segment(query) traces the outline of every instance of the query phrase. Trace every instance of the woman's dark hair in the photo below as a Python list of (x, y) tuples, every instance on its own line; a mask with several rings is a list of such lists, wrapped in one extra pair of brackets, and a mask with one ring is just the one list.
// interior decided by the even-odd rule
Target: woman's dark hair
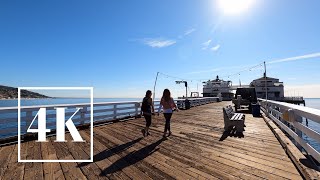
[(165, 89), (163, 92), (163, 97), (162, 97), (167, 103), (171, 98), (171, 94), (169, 90), (170, 89)]
[(152, 93), (151, 90), (147, 90), (146, 93), (145, 97), (146, 96), (147, 97), (151, 96)]

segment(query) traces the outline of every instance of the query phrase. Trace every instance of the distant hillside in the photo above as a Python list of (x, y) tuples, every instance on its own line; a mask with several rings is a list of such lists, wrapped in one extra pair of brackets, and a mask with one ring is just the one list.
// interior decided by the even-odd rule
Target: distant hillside
[[(18, 88), (11, 87), (5, 86), (0, 85), (0, 99), (11, 99), (18, 98)], [(37, 93), (26, 90), (21, 90), (21, 98), (48, 98), (50, 97)]]

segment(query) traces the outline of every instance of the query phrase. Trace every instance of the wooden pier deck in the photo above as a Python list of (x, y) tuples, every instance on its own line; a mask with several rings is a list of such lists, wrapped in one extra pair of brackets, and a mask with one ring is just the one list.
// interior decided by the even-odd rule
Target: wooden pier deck
[[(0, 150), (0, 179), (130, 179), (258, 179), (303, 179), (294, 165), (270, 129), (262, 118), (254, 118), (251, 114), (246, 115), (246, 126), (243, 138), (229, 137), (219, 142), (223, 134), (223, 119), (222, 108), (231, 102), (220, 102), (196, 107), (186, 111), (180, 111), (173, 115), (171, 127), (173, 134), (167, 140), (161, 139), (164, 126), (163, 115), (154, 117), (150, 136), (142, 138), (141, 130), (145, 125), (144, 118), (94, 127), (94, 163), (17, 163), (17, 145), (2, 146)], [(22, 159), (89, 159), (89, 143), (58, 143), (54, 142), (55, 137), (51, 137), (48, 143), (39, 143), (32, 141), (22, 143), (21, 147)], [(89, 142), (89, 130), (81, 130), (81, 136)], [(71, 139), (70, 135), (66, 134), (67, 139)]]

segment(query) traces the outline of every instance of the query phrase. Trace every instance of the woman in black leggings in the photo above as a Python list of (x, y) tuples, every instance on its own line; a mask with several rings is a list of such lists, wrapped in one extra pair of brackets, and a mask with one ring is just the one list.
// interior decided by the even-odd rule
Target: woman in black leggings
[(159, 108), (158, 112), (158, 116), (160, 112), (162, 107), (163, 107), (163, 113), (166, 121), (164, 131), (163, 137), (166, 138), (166, 134), (168, 130), (169, 133), (168, 136), (172, 135), (171, 134), (170, 123), (174, 107), (178, 112), (178, 109), (173, 99), (169, 90), (167, 89), (165, 89), (163, 93), (163, 95), (161, 99)]
[(152, 119), (152, 115), (154, 111), (154, 108), (151, 96), (152, 96), (152, 93), (149, 89), (146, 93), (145, 97), (143, 99), (141, 110), (143, 113), (144, 117), (146, 121), (146, 127), (143, 129), (141, 131), (144, 137), (150, 135), (149, 130), (149, 128), (151, 124)]

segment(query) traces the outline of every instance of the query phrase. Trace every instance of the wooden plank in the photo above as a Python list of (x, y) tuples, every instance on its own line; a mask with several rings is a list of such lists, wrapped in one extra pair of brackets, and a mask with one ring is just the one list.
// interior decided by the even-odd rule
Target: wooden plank
[[(25, 164), (25, 170), (24, 179), (28, 180), (29, 179), (44, 179), (43, 172), (43, 168), (42, 163), (34, 162), (30, 162)], [(29, 160), (40, 160), (42, 159), (41, 152), (40, 142), (33, 141), (29, 141), (28, 143), (27, 141), (27, 155), (26, 159)]]
[(239, 119), (242, 119), (243, 117), (245, 115), (241, 113), (239, 117)]
[[(90, 140), (85, 142), (73, 142), (72, 143), (73, 139), (69, 133), (65, 135), (66, 136), (67, 146), (72, 155), (74, 159), (80, 160), (89, 160), (90, 158)], [(101, 169), (94, 163), (78, 163), (78, 165), (84, 174), (88, 179), (108, 179), (107, 177), (101, 176)], [(86, 164), (84, 165), (79, 165), (81, 164)]]
[(105, 174), (111, 174), (115, 172), (120, 170), (126, 173), (130, 178), (139, 179), (151, 179), (148, 175), (139, 169), (130, 162), (131, 159), (127, 158), (121, 154), (122, 148), (124, 148), (131, 145), (132, 142), (122, 146), (118, 144), (120, 146), (115, 147), (111, 145), (110, 144), (110, 139), (100, 138), (97, 135), (97, 127), (95, 130), (95, 138), (99, 140), (99, 142), (111, 150), (108, 152), (113, 154), (109, 158), (113, 164), (107, 168), (103, 170), (104, 175)]
[[(110, 179), (119, 179), (128, 180), (130, 179), (124, 172), (120, 171), (115, 171), (115, 173), (110, 174), (106, 174), (102, 172), (105, 169), (112, 165), (112, 163), (108, 158), (110, 155), (110, 153), (108, 153), (108, 148), (103, 145), (96, 139), (94, 141), (94, 161), (100, 169), (101, 171), (101, 175), (103, 175)], [(85, 131), (80, 131), (81, 135), (86, 141), (90, 141), (90, 134)], [(83, 166), (87, 164), (88, 163), (82, 163), (78, 165), (81, 166)]]
[[(174, 179), (170, 176), (166, 174), (168, 173), (163, 172), (156, 168), (152, 165), (147, 163), (140, 163), (138, 162), (131, 166), (134, 166), (145, 173), (149, 176), (154, 179)], [(98, 141), (101, 145), (108, 149), (109, 153), (111, 151), (112, 153), (112, 149), (118, 149), (118, 147), (122, 147), (123, 146), (114, 146), (110, 145), (109, 147), (104, 146), (100, 141)], [(112, 168), (116, 169), (116, 173), (117, 172), (123, 167), (116, 165), (118, 164), (110, 164), (112, 165), (108, 167), (108, 169), (112, 169)], [(131, 178), (133, 178), (134, 177), (130, 174), (127, 175)], [(119, 151), (119, 156), (123, 157), (122, 154), (121, 155)], [(120, 149), (121, 152), (121, 148)], [(132, 162), (131, 160), (130, 162)]]
[[(24, 171), (24, 169), (25, 163), (17, 163), (18, 159), (18, 146), (16, 145), (11, 145), (14, 146), (14, 149), (12, 153), (11, 157), (8, 157), (9, 162), (7, 168), (3, 174), (3, 175), (0, 179), (6, 179), (4, 180), (10, 179), (14, 180), (19, 179), (23, 179)], [(27, 143), (22, 143), (20, 148), (26, 150), (27, 147), (24, 145)], [(23, 154), (21, 154), (21, 159), (25, 159), (26, 158), (25, 153)]]
[[(78, 167), (77, 169), (77, 163), (73, 162), (65, 162), (60, 164), (65, 177), (65, 179), (69, 180), (78, 179), (87, 179), (86, 177)], [(50, 138), (53, 146), (56, 152), (57, 158), (61, 160), (74, 160), (73, 156), (71, 154), (66, 145), (66, 142), (52, 142), (55, 139)]]
[(14, 156), (13, 151), (15, 146), (13, 145), (9, 146), (7, 146), (1, 147), (0, 152), (1, 156), (0, 157), (0, 177), (2, 177), (7, 168), (7, 166), (11, 157)]
[[(49, 180), (61, 179), (65, 179), (61, 166), (59, 162), (55, 162), (53, 163), (43, 163), (44, 177), (44, 179)], [(42, 156), (44, 160), (58, 160), (56, 153), (50, 139), (48, 139), (48, 142), (41, 142), (41, 150)]]

